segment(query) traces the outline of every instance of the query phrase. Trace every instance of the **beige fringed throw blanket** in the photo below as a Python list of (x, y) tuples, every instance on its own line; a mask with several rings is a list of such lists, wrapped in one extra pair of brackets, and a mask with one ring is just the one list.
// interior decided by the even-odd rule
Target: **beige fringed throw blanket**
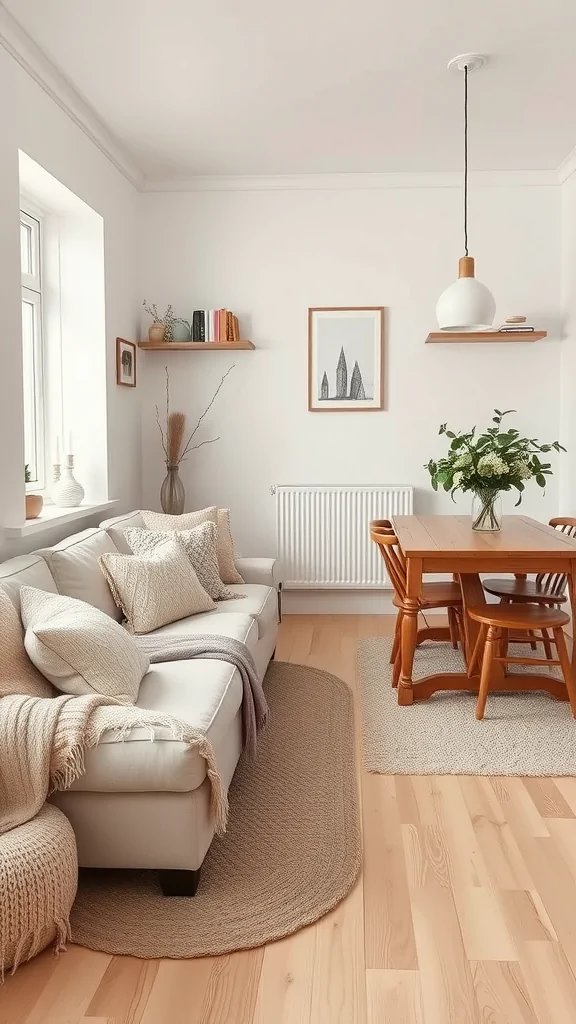
[[(206, 771), (211, 783), (211, 804), (216, 832), (225, 832), (228, 812), (228, 800), (222, 784), (211, 743), (202, 732), (170, 716), (132, 706), (119, 705), (103, 695), (79, 696), (62, 695), (52, 698), (39, 698), (15, 694), (0, 698), (0, 836), (33, 818), (40, 810), (50, 792), (67, 788), (84, 773), (85, 752), (98, 744), (104, 732), (112, 731), (121, 742), (133, 728), (149, 728), (152, 741), (157, 727), (166, 728), (175, 739), (191, 744), (206, 761)], [(249, 755), (254, 756), (257, 733), (267, 724), (268, 708), (253, 660), (245, 645), (236, 640), (209, 635), (175, 639), (158, 637), (139, 638), (153, 662), (200, 658), (225, 660), (238, 667), (243, 683), (243, 715), (245, 746)], [(14, 918), (13, 909), (0, 900), (0, 979), (4, 970), (5, 945), (18, 922)], [(59, 922), (56, 949), (61, 947), (69, 930), (68, 921)], [(37, 905), (35, 932), (44, 922), (45, 907)], [(28, 924), (35, 921), (34, 907), (27, 905), (26, 919)]]
[[(225, 832), (228, 810), (228, 801), (222, 785), (211, 743), (201, 731), (168, 715), (132, 706), (122, 706), (102, 695), (77, 697), (65, 695), (47, 699), (11, 695), (0, 699), (0, 835), (33, 817), (43, 804), (50, 792), (67, 788), (84, 773), (84, 752), (97, 745), (104, 732), (113, 731), (121, 742), (133, 728), (149, 728), (152, 741), (155, 727), (164, 727), (177, 740), (189, 743), (206, 760), (206, 770), (211, 783), (211, 801), (216, 832)], [(139, 637), (152, 662), (211, 658), (228, 661), (238, 667), (243, 683), (243, 715), (245, 744), (249, 757), (254, 755), (257, 733), (267, 724), (268, 708), (253, 660), (245, 645), (236, 640), (210, 635), (187, 637)]]

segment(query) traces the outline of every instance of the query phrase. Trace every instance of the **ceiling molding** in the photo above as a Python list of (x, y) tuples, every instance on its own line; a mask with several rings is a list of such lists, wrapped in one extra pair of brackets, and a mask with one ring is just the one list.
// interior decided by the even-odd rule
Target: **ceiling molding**
[[(142, 187), (143, 192), (261, 191), (363, 190), (397, 188), (462, 188), (462, 174), (457, 172), (429, 172), (407, 173), (350, 173), (253, 176), (192, 176), (187, 178), (158, 180), (145, 178)], [(473, 185), (486, 187), (509, 186), (546, 186), (558, 184), (557, 172), (553, 170), (537, 171), (470, 171), (470, 180)]]
[(112, 163), (136, 188), (141, 189), (143, 184), (143, 176), (121, 144), (92, 108), (4, 6), (0, 2), (0, 44), (67, 115)]
[(576, 170), (576, 146), (562, 162), (557, 169), (557, 179), (559, 184), (563, 184)]

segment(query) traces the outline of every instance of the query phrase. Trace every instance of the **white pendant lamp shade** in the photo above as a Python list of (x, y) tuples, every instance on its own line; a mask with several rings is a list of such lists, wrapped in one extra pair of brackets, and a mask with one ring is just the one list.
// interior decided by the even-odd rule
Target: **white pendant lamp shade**
[(464, 73), (464, 255), (459, 262), (459, 278), (444, 291), (437, 302), (436, 313), (439, 326), (442, 331), (463, 333), (490, 330), (493, 325), (496, 311), (495, 300), (487, 287), (476, 280), (474, 274), (474, 259), (468, 255), (468, 73), (481, 68), (485, 62), (485, 58), (476, 54), (465, 54), (450, 61), (448, 67), (455, 68)]
[(470, 332), (490, 330), (493, 325), (496, 309), (495, 301), (489, 289), (474, 277), (474, 259), (468, 256), (460, 259), (460, 277), (444, 291), (437, 302), (436, 313), (440, 330), (459, 332)]

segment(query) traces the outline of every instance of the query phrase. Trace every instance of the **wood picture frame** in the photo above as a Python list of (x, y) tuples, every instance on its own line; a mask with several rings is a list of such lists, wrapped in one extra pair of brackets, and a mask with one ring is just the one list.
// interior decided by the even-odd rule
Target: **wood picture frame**
[(136, 387), (136, 344), (118, 337), (116, 339), (116, 381), (118, 386)]
[(312, 307), (308, 309), (308, 411), (313, 412), (357, 412), (380, 411), (384, 409), (384, 353), (385, 307), (370, 306), (366, 307)]

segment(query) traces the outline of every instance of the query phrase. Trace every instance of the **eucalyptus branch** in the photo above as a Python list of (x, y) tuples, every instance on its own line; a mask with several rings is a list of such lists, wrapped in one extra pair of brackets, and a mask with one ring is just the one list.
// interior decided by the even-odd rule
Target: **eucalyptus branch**
[(191, 443), (194, 437), (201, 425), (203, 420), (211, 408), (223, 385), (225, 380), (236, 364), (232, 364), (223, 376), (210, 402), (200, 417), (194, 429), (190, 435), (183, 449), (181, 459), (190, 451), (200, 446), (191, 446)]
[(155, 406), (156, 414), (156, 420), (160, 433), (162, 446), (165, 453), (166, 457), (168, 456), (166, 443), (163, 429), (160, 421), (158, 404)]
[[(220, 439), (219, 436), (214, 438), (205, 440), (196, 445), (193, 446), (186, 450), (190, 452), (199, 448), (206, 444), (212, 443)], [(183, 454), (178, 462), (185, 461), (186, 456)]]

